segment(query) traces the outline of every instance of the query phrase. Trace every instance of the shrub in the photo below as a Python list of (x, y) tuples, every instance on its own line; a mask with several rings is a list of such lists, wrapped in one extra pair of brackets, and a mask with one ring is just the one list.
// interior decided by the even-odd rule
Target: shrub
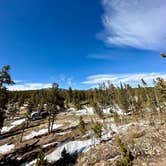
[(116, 112), (114, 112), (113, 116), (115, 124), (118, 125), (119, 125), (120, 121), (120, 118), (118, 113)]
[(132, 161), (134, 158), (131, 152), (126, 148), (124, 144), (118, 136), (117, 141), (117, 143), (120, 149), (120, 151), (122, 155), (122, 159), (117, 161), (117, 166), (132, 166)]
[(43, 158), (45, 157), (43, 151), (41, 150), (38, 155), (37, 157), (37, 161), (35, 165), (36, 166), (45, 166), (46, 164), (46, 160)]
[(102, 110), (97, 102), (93, 102), (92, 105), (93, 108), (95, 113), (101, 118), (103, 118), (103, 114)]
[(84, 134), (85, 134), (86, 130), (86, 125), (84, 121), (82, 116), (80, 116), (78, 128), (81, 133)]
[(97, 137), (100, 138), (101, 138), (102, 134), (102, 127), (101, 123), (97, 122), (92, 126), (92, 129)]

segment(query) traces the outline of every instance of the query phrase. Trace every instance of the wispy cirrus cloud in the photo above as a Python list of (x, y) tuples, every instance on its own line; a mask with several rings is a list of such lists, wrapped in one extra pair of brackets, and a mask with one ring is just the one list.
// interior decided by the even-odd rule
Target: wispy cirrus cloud
[(67, 76), (64, 74), (60, 74), (56, 76), (51, 76), (51, 80), (52, 82), (56, 82), (61, 85), (65, 88), (69, 88), (68, 87), (76, 85), (76, 81), (75, 83), (74, 78), (73, 76)]
[(166, 79), (166, 74), (158, 73), (140, 73), (132, 74), (128, 73), (130, 74), (100, 74), (88, 76), (84, 82), (82, 82), (82, 84), (95, 85), (99, 85), (97, 84), (105, 82), (110, 81), (108, 82), (112, 83), (116, 85), (119, 85), (121, 83), (125, 83), (133, 85), (133, 86), (138, 84), (139, 82), (140, 84), (141, 79), (144, 79), (147, 83), (151, 85), (153, 83), (153, 79), (157, 79), (155, 78), (160, 77)]
[(98, 53), (100, 54), (90, 54), (86, 57), (88, 58), (102, 60), (111, 60), (115, 58), (112, 56), (108, 56), (111, 54), (108, 53), (104, 54)]
[(166, 50), (166, 23), (165, 19), (166, 13), (166, 1), (164, 0), (108, 0), (101, 0), (104, 8), (104, 14), (102, 18), (103, 26), (104, 24), (103, 40), (110, 45), (127, 46), (141, 49), (158, 50), (163, 51), (161, 50)]

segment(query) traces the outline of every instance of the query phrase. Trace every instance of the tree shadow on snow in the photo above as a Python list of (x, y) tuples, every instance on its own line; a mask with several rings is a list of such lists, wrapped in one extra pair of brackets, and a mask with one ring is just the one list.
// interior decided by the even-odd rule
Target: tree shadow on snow
[(74, 153), (73, 154), (67, 153), (66, 149), (64, 148), (62, 152), (61, 153), (61, 158), (57, 161), (54, 163), (53, 162), (53, 166), (71, 166), (75, 164), (78, 157), (78, 155), (77, 151)]

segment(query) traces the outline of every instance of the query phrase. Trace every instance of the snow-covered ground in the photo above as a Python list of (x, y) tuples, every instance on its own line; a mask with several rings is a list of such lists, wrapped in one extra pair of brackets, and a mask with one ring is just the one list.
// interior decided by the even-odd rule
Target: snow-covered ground
[(49, 143), (42, 146), (44, 148), (57, 144), (59, 144), (59, 142), (51, 142), (53, 143)]
[(79, 116), (84, 115), (93, 115), (94, 114), (94, 110), (93, 107), (84, 107), (86, 108), (76, 111), (75, 110), (75, 114)]
[[(77, 110), (74, 108), (72, 108), (68, 109), (69, 112), (74, 113), (74, 114), (79, 116), (86, 115), (91, 115), (95, 114), (94, 108), (92, 107), (90, 107), (84, 106), (84, 109), (78, 110)], [(125, 115), (122, 109), (119, 109), (121, 108), (117, 105), (115, 105), (115, 107), (111, 109), (111, 107), (106, 108), (102, 109), (102, 112), (106, 114), (111, 114), (110, 109), (112, 112), (116, 112), (120, 115)]]
[[(117, 126), (114, 124), (113, 123), (111, 124), (110, 125), (111, 130), (104, 130), (103, 128), (102, 137), (101, 139), (94, 138), (92, 132), (86, 134), (93, 137), (91, 139), (83, 140), (79, 140), (71, 141), (64, 143), (60, 145), (60, 143), (59, 142), (55, 142), (43, 145), (43, 148), (49, 146), (53, 145), (58, 143), (59, 146), (52, 152), (49, 154), (45, 156), (45, 157), (49, 163), (54, 162), (60, 159), (61, 158), (61, 154), (65, 147), (67, 153), (73, 154), (74, 153), (83, 153), (88, 151), (94, 145), (100, 144), (101, 140), (107, 140), (111, 138), (113, 133), (114, 132), (119, 133), (120, 131), (124, 131), (123, 132), (129, 128), (129, 127), (133, 125), (142, 126), (146, 125), (146, 123), (141, 121), (142, 122), (133, 122), (131, 123), (118, 126)], [(34, 164), (36, 161), (37, 160), (33, 160), (32, 163)], [(31, 165), (31, 161), (30, 163), (26, 166), (30, 166)]]
[(117, 105), (115, 105), (114, 109), (113, 107), (113, 112), (115, 112), (119, 114), (120, 115), (125, 115), (125, 114), (121, 108)]
[(55, 134), (57, 135), (63, 135), (73, 132), (71, 131), (65, 131), (67, 132), (61, 132)]
[(24, 118), (22, 119), (17, 120), (13, 122), (12, 122), (10, 126), (4, 126), (1, 131), (3, 133), (5, 133), (9, 131), (13, 128), (21, 124), (27, 120)]
[(9, 144), (3, 144), (5, 145), (1, 145), (0, 148), (0, 154), (5, 154), (9, 152), (13, 149), (14, 149), (15, 145), (13, 144), (7, 145)]
[(141, 121), (142, 122), (131, 122), (131, 123), (118, 126), (114, 125), (116, 124), (111, 124), (111, 127), (112, 131), (116, 132), (117, 133), (121, 131), (125, 131), (126, 130), (131, 126), (133, 125), (138, 126), (146, 126), (146, 123)]
[(117, 126), (113, 124), (111, 124), (112, 131), (109, 130), (107, 133), (107, 131), (103, 131), (102, 137), (100, 141), (100, 139), (94, 139), (96, 138), (80, 141), (72, 141), (65, 143), (60, 146), (55, 150), (51, 153), (46, 156), (46, 158), (48, 161), (49, 162), (54, 162), (60, 159), (61, 157), (61, 152), (63, 151), (64, 147), (68, 153), (72, 154), (76, 152), (79, 153), (88, 151), (91, 147), (91, 146), (95, 144), (99, 144), (101, 140), (107, 140), (111, 138), (112, 137), (112, 133), (114, 132), (118, 133), (118, 132), (127, 130), (129, 126), (136, 125), (141, 126), (146, 124), (143, 122), (134, 122), (136, 123), (131, 123), (119, 126)]
[(29, 162), (27, 162), (21, 165), (22, 166), (34, 166), (37, 161), (37, 159), (35, 159)]
[[(111, 114), (111, 112), (115, 112), (118, 113), (119, 115), (125, 115), (125, 113), (123, 112), (123, 110), (117, 105), (114, 106), (112, 109), (111, 107), (105, 108), (105, 109), (103, 109), (103, 113), (105, 113), (105, 114)], [(110, 111), (112, 111), (110, 112)]]
[[(38, 131), (33, 131), (29, 134), (23, 137), (23, 140), (28, 140), (34, 138), (34, 137), (43, 135), (47, 133), (48, 133), (48, 129), (46, 128), (47, 129), (42, 129)], [(60, 124), (54, 124), (53, 127), (53, 129), (56, 129), (64, 125)]]
[[(65, 147), (67, 153), (68, 153), (72, 154), (76, 152), (79, 153), (84, 152), (88, 150), (90, 146), (94, 144), (94, 140), (92, 139), (87, 139), (89, 140), (79, 141), (71, 141), (64, 144), (60, 146), (55, 150), (51, 153), (46, 156), (46, 158), (48, 161), (49, 162), (54, 162), (60, 159), (61, 157), (61, 153)], [(95, 142), (96, 143), (98, 143), (97, 139)]]
[(113, 133), (113, 132), (118, 133), (123, 131), (123, 132), (129, 128), (129, 127), (134, 125), (135, 126), (146, 126), (146, 123), (144, 122), (131, 122), (131, 123), (118, 126), (113, 123), (108, 127), (111, 129), (105, 130), (103, 131), (102, 136), (102, 140), (106, 140), (110, 139)]

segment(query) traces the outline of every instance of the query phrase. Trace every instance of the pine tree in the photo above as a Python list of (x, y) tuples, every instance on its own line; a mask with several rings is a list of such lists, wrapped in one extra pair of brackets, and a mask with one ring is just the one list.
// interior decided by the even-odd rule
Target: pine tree
[(117, 126), (119, 125), (120, 121), (121, 121), (118, 113), (116, 112), (114, 112), (113, 115), (114, 121)]
[(121, 107), (126, 113), (129, 112), (129, 104), (128, 97), (126, 91), (127, 93), (125, 86), (124, 88), (121, 82), (119, 92), (119, 102)]
[(92, 107), (94, 108), (94, 112), (101, 118), (103, 118), (103, 114), (102, 110), (97, 102), (93, 101)]
[(101, 123), (97, 122), (93, 124), (95, 125), (92, 126), (92, 130), (93, 130), (95, 135), (96, 135), (97, 138), (101, 138), (102, 134), (102, 127), (103, 127)]
[(69, 87), (68, 92), (68, 102), (71, 103), (72, 103), (73, 99), (73, 91), (71, 87)]
[(0, 72), (0, 88), (2, 88), (5, 84), (10, 85), (14, 84), (14, 80), (13, 82), (9, 73), (10, 67), (9, 65), (6, 66), (2, 67), (2, 70)]
[(8, 92), (5, 86), (7, 83), (7, 85), (11, 85), (15, 83), (13, 82), (9, 73), (10, 67), (9, 65), (5, 66), (4, 66), (0, 72), (0, 135), (1, 133), (1, 129), (2, 129), (5, 117), (5, 113), (6, 105), (8, 102), (9, 97), (8, 96)]
[(118, 137), (117, 139), (117, 143), (120, 149), (121, 154), (123, 158), (122, 159), (117, 161), (117, 166), (132, 166), (132, 161), (134, 158), (134, 157), (131, 152), (127, 149), (121, 139)]
[(85, 134), (86, 130), (86, 125), (84, 121), (82, 116), (80, 116), (78, 128), (81, 133), (84, 134)]
[(56, 116), (59, 112), (64, 110), (64, 98), (60, 96), (59, 92), (58, 85), (57, 83), (53, 83), (52, 87), (49, 92), (50, 92), (47, 101), (48, 99), (47, 104), (47, 109), (49, 113), (48, 126), (48, 132), (49, 134), (53, 132), (53, 126), (55, 119)]
[(38, 154), (37, 158), (37, 162), (36, 162), (35, 166), (46, 166), (46, 160), (44, 159), (45, 157), (43, 151), (41, 150)]

